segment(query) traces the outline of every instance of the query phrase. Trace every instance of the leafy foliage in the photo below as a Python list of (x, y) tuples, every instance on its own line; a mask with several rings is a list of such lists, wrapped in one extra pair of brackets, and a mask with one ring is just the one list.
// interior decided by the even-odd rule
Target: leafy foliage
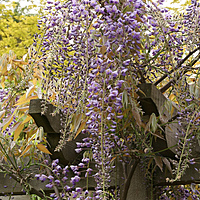
[(9, 53), (10, 50), (14, 51), (16, 54), (18, 58), (19, 58), (25, 54), (30, 46), (32, 45), (33, 41), (33, 37), (38, 31), (37, 25), (37, 21), (39, 17), (38, 15), (27, 15), (25, 12), (25, 8), (21, 8), (17, 2), (10, 2), (6, 4), (1, 3), (0, 8), (0, 13), (1, 17), (0, 26), (0, 53), (1, 57), (4, 53)]
[[(39, 21), (39, 27), (43, 32), (43, 36), (39, 35), (38, 40), (34, 45), (39, 47), (38, 53), (33, 49), (20, 60), (16, 60), (16, 56), (11, 52), (1, 57), (2, 110), (0, 114), (2, 135), (1, 150), (2, 158), (17, 169), (18, 162), (13, 163), (10, 156), (15, 160), (30, 155), (34, 157), (37, 148), (44, 153), (50, 153), (44, 145), (45, 139), (43, 130), (37, 127), (27, 112), (30, 99), (41, 98), (46, 100), (42, 106), (44, 114), (47, 100), (57, 107), (56, 111), (52, 115), (61, 111), (63, 115), (61, 122), (61, 139), (55, 151), (61, 151), (66, 142), (70, 141), (82, 134), (85, 138), (77, 144), (76, 152), (84, 151), (82, 160), (76, 165), (60, 166), (58, 159), (49, 164), (46, 160), (34, 163), (43, 167), (40, 174), (36, 174), (36, 178), (42, 181), (49, 179), (48, 188), (54, 188), (55, 193), (50, 196), (56, 199), (72, 196), (75, 198), (85, 190), (84, 195), (79, 199), (91, 199), (86, 187), (82, 188), (75, 185), (81, 180), (80, 173), (84, 172), (87, 179), (90, 175), (96, 180), (96, 186), (94, 196), (98, 199), (126, 199), (132, 176), (138, 164), (143, 163), (146, 167), (146, 176), (151, 179), (156, 170), (163, 171), (164, 165), (175, 176), (169, 182), (179, 181), (188, 166), (198, 161), (198, 156), (194, 154), (191, 145), (199, 140), (199, 69), (198, 61), (200, 57), (199, 37), (195, 37), (199, 32), (199, 2), (192, 1), (185, 14), (176, 15), (152, 1), (148, 2), (136, 0), (132, 1), (90, 1), (80, 0), (74, 1), (70, 0), (62, 3), (49, 1), (44, 14)], [(125, 182), (120, 195), (117, 189), (110, 191), (110, 174), (118, 161), (122, 162), (124, 166), (128, 165), (131, 169), (128, 175), (124, 174)], [(154, 101), (157, 110), (149, 113), (141, 104), (142, 99), (147, 95), (142, 88), (142, 85), (151, 86), (160, 98)], [(163, 141), (168, 145), (165, 149), (161, 148), (157, 150), (156, 145)], [(70, 185), (66, 182), (69, 167), (74, 174), (70, 177)], [(95, 173), (91, 174), (92, 170), (89, 165), (95, 162)], [(172, 145), (168, 144), (172, 141), (166, 137), (173, 137)], [(162, 151), (170, 150), (167, 156)], [(41, 197), (45, 197), (41, 193), (35, 191)], [(59, 192), (57, 187), (61, 187), (63, 191)], [(65, 178), (60, 178), (61, 172)], [(1, 169), (6, 169), (3, 164)]]

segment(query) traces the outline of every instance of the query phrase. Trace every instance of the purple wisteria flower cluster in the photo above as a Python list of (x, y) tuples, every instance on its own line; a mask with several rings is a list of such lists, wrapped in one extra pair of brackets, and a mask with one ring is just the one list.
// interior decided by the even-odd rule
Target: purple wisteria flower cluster
[(193, 184), (184, 186), (183, 185), (179, 186), (172, 186), (174, 187), (169, 186), (165, 187), (166, 188), (161, 187), (157, 190), (160, 190), (161, 196), (160, 195), (159, 199), (164, 200), (170, 200), (172, 198), (187, 199), (198, 200), (199, 198), (199, 193), (198, 188), (196, 184)]
[[(134, 68), (135, 61), (140, 59), (141, 38), (139, 30), (145, 20), (144, 13), (144, 8), (145, 4), (141, 1), (129, 1), (119, 2), (118, 0), (102, 3), (99, 1), (79, 1), (73, 0), (63, 4), (59, 2), (54, 2), (48, 1), (48, 5), (46, 8), (47, 15), (42, 17), (40, 23), (45, 26), (45, 32), (42, 41), (41, 58), (44, 64), (44, 75), (43, 90), (49, 101), (53, 101), (60, 108), (62, 108), (67, 120), (63, 122), (68, 130), (71, 122), (72, 124), (72, 117), (80, 113), (87, 118), (86, 127), (83, 132), (91, 135), (83, 141), (81, 147), (86, 148), (90, 147), (92, 152), (92, 159), (95, 161), (98, 171), (94, 176), (97, 183), (97, 190), (105, 196), (105, 189), (109, 187), (111, 166), (110, 163), (113, 157), (112, 154), (115, 149), (115, 143), (119, 144), (118, 149), (126, 150), (127, 146), (119, 142), (120, 138), (117, 133), (118, 125), (123, 119), (123, 109), (122, 98), (124, 90), (132, 91), (125, 79), (128, 74), (129, 68)], [(52, 98), (52, 93), (56, 93), (56, 98)], [(76, 149), (79, 153), (81, 148)], [(136, 83), (136, 79), (132, 82)], [(67, 134), (74, 134), (69, 132)]]
[[(138, 97), (139, 85), (143, 83), (153, 83), (163, 92), (167, 91), (166, 95), (169, 99), (173, 96), (179, 108), (181, 113), (188, 113), (183, 117), (177, 114), (177, 119), (180, 126), (183, 124), (198, 125), (198, 120), (193, 123), (193, 119), (198, 117), (198, 109), (186, 111), (185, 104), (195, 99), (188, 93), (188, 71), (197, 73), (193, 67), (199, 59), (199, 37), (195, 37), (199, 32), (199, 5), (198, 1), (193, 1), (184, 14), (175, 15), (168, 10), (158, 6), (164, 1), (146, 3), (141, 0), (112, 0), (106, 1), (90, 0), (69, 0), (64, 3), (59, 2), (47, 1), (46, 13), (39, 22), (39, 27), (44, 30), (44, 35), (40, 37), (41, 44), (40, 57), (43, 64), (43, 98), (51, 102), (64, 112), (62, 123), (64, 128), (61, 144), (77, 135), (78, 125), (85, 125), (79, 133), (85, 135), (83, 141), (77, 143), (76, 153), (84, 152), (84, 158), (88, 163), (95, 162), (95, 172), (93, 176), (96, 182), (96, 198), (105, 199), (109, 196), (107, 190), (110, 186), (111, 179), (110, 174), (115, 166), (114, 161), (119, 160), (129, 165), (132, 159), (146, 159), (152, 156), (152, 145), (146, 133), (148, 123), (142, 117), (143, 113), (139, 105)], [(176, 167), (178, 175), (189, 164), (195, 161), (188, 155), (185, 160), (181, 159), (189, 152), (192, 151), (188, 142), (194, 139), (197, 129), (191, 131), (177, 130), (177, 135), (179, 139), (176, 158), (181, 158)], [(78, 165), (71, 168), (77, 175), (71, 179), (72, 186), (79, 181), (79, 175), (76, 169), (85, 164), (83, 160)], [(55, 174), (60, 172), (58, 163), (54, 162)], [(54, 187), (50, 178), (47, 187)], [(57, 179), (53, 181), (58, 185), (62, 183)], [(72, 194), (80, 191), (73, 188)], [(144, 152), (148, 145), (149, 154)], [(90, 173), (91, 168), (88, 168), (86, 176)], [(40, 181), (45, 177), (39, 176)], [(141, 152), (146, 155), (141, 156)], [(67, 186), (70, 191), (71, 187)]]
[[(48, 169), (46, 174), (41, 172), (40, 174), (36, 174), (35, 177), (38, 180), (46, 183), (46, 188), (53, 189), (62, 187), (62, 192), (57, 192), (50, 194), (50, 198), (51, 197), (56, 200), (63, 198), (67, 198), (68, 199), (73, 198), (79, 200), (85, 200), (100, 199), (98, 192), (94, 192), (89, 194), (87, 187), (85, 186), (82, 188), (78, 185), (82, 178), (86, 178), (91, 175), (92, 170), (91, 168), (87, 168), (87, 165), (89, 161), (89, 159), (85, 158), (83, 158), (81, 162), (78, 165), (62, 166), (59, 165), (59, 160), (57, 159), (52, 161), (51, 165), (49, 167), (49, 161), (44, 159), (44, 163)], [(95, 196), (93, 199), (91, 195)], [(82, 176), (84, 172), (85, 176)]]

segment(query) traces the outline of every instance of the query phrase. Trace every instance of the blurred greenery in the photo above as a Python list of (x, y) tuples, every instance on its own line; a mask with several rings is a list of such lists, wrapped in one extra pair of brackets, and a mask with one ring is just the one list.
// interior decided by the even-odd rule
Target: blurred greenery
[[(0, 4), (0, 56), (1, 56), (5, 53), (9, 53), (10, 50), (14, 51), (18, 58), (22, 57), (26, 52), (27, 54), (27, 50), (33, 42), (33, 38), (34, 34), (39, 32), (37, 26), (37, 20), (38, 20), (41, 13), (41, 11), (40, 7), (42, 7), (43, 3), (37, 4), (39, 5), (34, 4), (23, 6), (22, 7), (19, 1), (18, 2), (4, 1), (6, 2)], [(32, 10), (32, 9), (37, 8), (37, 13), (31, 14)]]

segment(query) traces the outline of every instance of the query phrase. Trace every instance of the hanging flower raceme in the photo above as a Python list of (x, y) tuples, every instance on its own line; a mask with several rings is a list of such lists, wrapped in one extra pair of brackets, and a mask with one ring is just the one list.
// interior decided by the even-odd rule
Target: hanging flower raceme
[[(119, 141), (119, 135), (117, 131), (119, 125), (123, 119), (123, 109), (122, 100), (123, 90), (126, 90), (128, 86), (125, 78), (128, 74), (129, 67), (133, 66), (140, 55), (141, 42), (140, 41), (140, 29), (145, 20), (144, 13), (145, 4), (141, 1), (129, 1), (119, 2), (119, 0), (102, 3), (99, 1), (79, 1), (74, 0), (63, 4), (59, 2), (54, 3), (50, 1), (47, 1), (46, 14), (41, 20), (43, 24), (45, 32), (42, 39), (41, 58), (43, 62), (44, 74), (43, 88), (44, 94), (48, 100), (52, 102), (62, 109), (65, 114), (67, 122), (62, 123), (71, 125), (73, 116), (80, 114), (87, 117), (86, 127), (84, 132), (89, 134), (90, 136), (86, 145), (91, 147), (93, 158), (96, 163), (98, 171), (95, 175), (97, 183), (97, 189), (105, 190), (109, 185), (110, 180), (109, 173), (111, 169), (109, 164), (113, 156), (114, 148), (114, 143)], [(85, 147), (83, 142), (82, 148)]]

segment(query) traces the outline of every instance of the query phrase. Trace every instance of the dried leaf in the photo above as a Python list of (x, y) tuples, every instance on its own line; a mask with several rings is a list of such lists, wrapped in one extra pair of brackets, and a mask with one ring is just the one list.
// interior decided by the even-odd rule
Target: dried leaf
[(100, 52), (103, 56), (106, 52), (107, 47), (105, 45), (104, 44), (100, 49)]
[(29, 62), (25, 62), (22, 60), (13, 60), (14, 63), (21, 65), (27, 65), (28, 63)]
[(17, 139), (19, 136), (24, 127), (24, 124), (21, 123), (17, 128), (14, 133), (14, 141), (17, 140)]
[(134, 118), (135, 119), (137, 124), (139, 126), (139, 130), (141, 128), (142, 124), (141, 117), (139, 113), (137, 108), (135, 106), (135, 109), (132, 109), (132, 113)]
[(82, 122), (74, 138), (75, 140), (76, 138), (83, 129), (85, 128), (86, 122)]
[(175, 109), (173, 105), (171, 111), (171, 116), (173, 116), (174, 110)]
[(28, 114), (25, 120), (24, 119), (22, 123), (24, 124), (32, 119), (33, 118), (29, 115)]
[(1, 80), (1, 85), (4, 90), (5, 87), (5, 83), (4, 85), (5, 80), (5, 76), (3, 76)]
[(37, 144), (36, 147), (41, 151), (45, 153), (50, 154), (52, 155), (49, 151), (45, 146), (41, 144)]
[(25, 94), (19, 98), (18, 102), (24, 101), (26, 98), (26, 94)]
[(16, 123), (15, 124), (10, 130), (10, 133), (14, 132), (21, 123), (22, 122), (18, 122)]
[(9, 126), (12, 121), (15, 114), (17, 110), (16, 108), (12, 115), (5, 119), (1, 125), (0, 126), (1, 128), (3, 125), (2, 131), (3, 131)]
[(7, 72), (7, 63), (8, 62), (4, 61), (2, 67), (1, 74), (5, 75), (4, 74)]
[(12, 150), (16, 143), (15, 141), (12, 141), (10, 147), (11, 151)]
[(107, 56), (109, 59), (112, 59), (114, 55), (114, 53), (112, 51), (108, 53)]
[(21, 107), (17, 109), (20, 111), (25, 111), (29, 110), (29, 106), (24, 106), (26, 107)]
[(82, 116), (82, 114), (77, 114), (79, 115), (74, 115), (73, 117), (72, 124), (70, 132), (74, 132), (72, 131), (76, 132), (78, 129), (81, 122)]
[(81, 122), (82, 116), (82, 114), (78, 114), (77, 118), (76, 119), (74, 131), (76, 132), (78, 129)]
[(124, 90), (122, 96), (122, 103), (125, 109), (126, 107), (127, 109), (128, 103), (128, 95), (126, 90)]
[(136, 16), (136, 20), (143, 23), (143, 20), (139, 17), (138, 13)]
[(20, 156), (19, 157), (23, 156), (32, 146), (33, 145), (28, 145), (24, 150)]
[(36, 89), (34, 85), (32, 86), (27, 90), (26, 94), (26, 98), (27, 100), (28, 96), (30, 96)]
[(0, 120), (5, 116), (5, 112), (7, 111), (4, 110), (2, 111), (0, 111)]
[(15, 106), (25, 104), (25, 103), (29, 103), (31, 101), (29, 100), (36, 99), (39, 97), (37, 96), (31, 96), (26, 99), (21, 101), (19, 99), (18, 103), (13, 106)]

